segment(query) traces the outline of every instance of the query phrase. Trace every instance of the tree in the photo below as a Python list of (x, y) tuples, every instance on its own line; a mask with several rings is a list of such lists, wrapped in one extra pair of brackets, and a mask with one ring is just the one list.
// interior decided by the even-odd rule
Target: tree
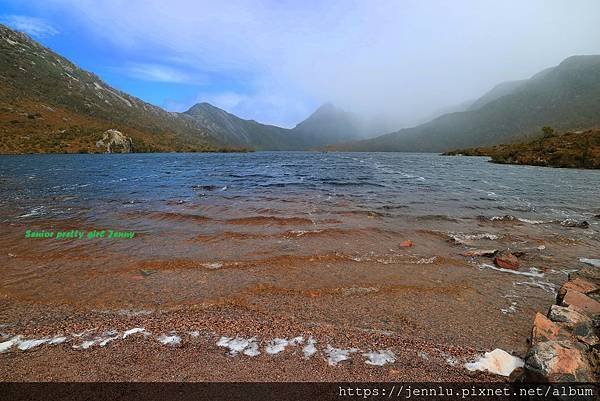
[(544, 139), (554, 136), (554, 129), (550, 126), (544, 126), (542, 129)]

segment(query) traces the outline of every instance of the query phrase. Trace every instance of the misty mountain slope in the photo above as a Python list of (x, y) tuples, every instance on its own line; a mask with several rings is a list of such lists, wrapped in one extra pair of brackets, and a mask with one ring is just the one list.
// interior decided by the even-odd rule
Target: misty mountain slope
[(365, 123), (353, 114), (337, 108), (332, 103), (327, 103), (319, 107), (319, 108), (305, 120), (295, 126), (292, 130), (295, 136), (301, 137), (304, 144), (315, 147), (333, 144), (344, 141), (356, 140), (367, 137), (368, 128)]
[(175, 113), (171, 113), (110, 87), (95, 75), (79, 68), (68, 60), (41, 45), (26, 35), (0, 25), (0, 134), (2, 138), (0, 149), (1, 153), (95, 151), (95, 143), (106, 129), (116, 129), (133, 138), (134, 148), (138, 151), (160, 150), (165, 151), (195, 151), (214, 150), (221, 145), (218, 140), (210, 136), (209, 131)]
[(460, 111), (472, 110), (476, 110), (493, 101), (502, 97), (510, 94), (515, 92), (526, 80), (518, 80), (514, 81), (509, 81), (501, 83), (495, 86), (489, 91), (475, 101), (465, 110)]
[(245, 120), (223, 110), (208, 103), (197, 103), (181, 115), (190, 118), (191, 123), (208, 130), (211, 134), (222, 142), (233, 146), (254, 148), (258, 150), (285, 150), (298, 149), (304, 146), (301, 142), (301, 138), (297, 137), (288, 129), (259, 123), (253, 120)]
[(578, 129), (600, 125), (600, 55), (591, 56), (575, 56), (568, 58), (555, 67), (543, 71), (513, 88), (512, 92), (488, 102), (476, 110), (447, 114), (422, 125), (402, 130), (375, 138), (346, 145), (339, 149), (359, 151), (413, 151), (438, 152), (458, 148), (493, 145), (523, 139), (538, 133), (542, 126), (549, 125), (559, 130)]

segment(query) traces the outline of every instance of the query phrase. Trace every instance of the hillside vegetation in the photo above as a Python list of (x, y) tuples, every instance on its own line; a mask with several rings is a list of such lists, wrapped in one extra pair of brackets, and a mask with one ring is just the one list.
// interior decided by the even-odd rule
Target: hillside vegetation
[(548, 132), (537, 139), (529, 142), (463, 149), (446, 152), (445, 155), (490, 156), (493, 163), (531, 165), (540, 166), (574, 168), (600, 169), (600, 128), (583, 131), (569, 132), (559, 135)]

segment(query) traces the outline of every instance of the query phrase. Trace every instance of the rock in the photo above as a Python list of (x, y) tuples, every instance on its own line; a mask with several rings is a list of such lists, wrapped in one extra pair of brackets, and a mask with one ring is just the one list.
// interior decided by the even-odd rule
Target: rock
[(568, 290), (564, 296), (562, 300), (562, 305), (567, 306), (579, 312), (587, 315), (591, 317), (592, 316), (600, 313), (600, 302), (597, 301), (581, 293), (573, 290)]
[(487, 352), (475, 362), (465, 364), (465, 368), (471, 371), (479, 370), (486, 371), (496, 374), (508, 377), (514, 370), (523, 366), (524, 362), (519, 358), (513, 356), (501, 349), (496, 349), (490, 352)]
[(564, 219), (560, 224), (565, 227), (579, 228), (583, 228), (585, 229), (589, 227), (589, 223), (587, 221), (583, 221), (579, 222), (575, 220), (571, 219)]
[(545, 316), (538, 312), (535, 317), (531, 337), (531, 342), (533, 345), (539, 342), (560, 340), (561, 339), (567, 339), (571, 336), (569, 332), (562, 327), (560, 323), (556, 323), (552, 321)]
[(503, 251), (494, 258), (494, 262), (497, 266), (505, 269), (516, 270), (518, 269), (520, 265), (518, 260), (516, 256), (507, 251)]
[(483, 256), (484, 257), (492, 257), (496, 255), (498, 251), (499, 250), (490, 250), (476, 249), (472, 249), (462, 253), (462, 256), (471, 257)]
[(550, 382), (595, 382), (595, 378), (590, 366), (589, 362), (583, 352), (581, 347), (570, 341), (546, 341), (537, 343), (531, 348), (527, 354), (525, 362), (525, 368), (534, 372), (540, 375)]
[(571, 308), (557, 305), (552, 305), (549, 311), (548, 316), (553, 322), (562, 323), (566, 327), (572, 329), (574, 326), (584, 322), (592, 323), (592, 320), (587, 316)]
[(596, 284), (579, 277), (573, 279), (566, 282), (559, 290), (557, 296), (557, 303), (561, 304), (564, 297), (567, 291), (571, 290), (586, 294), (593, 291), (597, 290), (599, 288)]
[(402, 241), (399, 245), (400, 247), (404, 247), (404, 248), (408, 247), (412, 247), (413, 246), (413, 242), (410, 240), (404, 240), (406, 241)]
[(591, 347), (597, 346), (600, 342), (598, 336), (595, 331), (593, 324), (590, 320), (589, 322), (582, 322), (577, 324), (573, 327), (572, 334), (580, 341)]
[(117, 152), (124, 153), (131, 153), (133, 149), (133, 143), (131, 138), (123, 134), (119, 131), (113, 129), (109, 129), (103, 133), (102, 139), (96, 142), (96, 147), (106, 147), (106, 153), (113, 153)]

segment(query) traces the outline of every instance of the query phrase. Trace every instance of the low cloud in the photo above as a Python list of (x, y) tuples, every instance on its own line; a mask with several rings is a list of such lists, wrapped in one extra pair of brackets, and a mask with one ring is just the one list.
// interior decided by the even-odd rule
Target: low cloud
[[(139, 78), (184, 83), (197, 76), (221, 77), (216, 86), (202, 91), (201, 95), (232, 92), (242, 94), (244, 98), (235, 100), (229, 95), (222, 99), (224, 104), (235, 104), (229, 111), (241, 113), (243, 117), (290, 126), (306, 117), (306, 111), (323, 102), (331, 101), (342, 108), (369, 116), (384, 115), (397, 122), (398, 128), (422, 121), (436, 111), (476, 98), (500, 82), (526, 78), (575, 54), (600, 54), (599, 0), (531, 0), (484, 1), (476, 0), (448, 1), (331, 0), (314, 2), (242, 0), (219, 2), (204, 0), (128, 0), (29, 0), (40, 9), (46, 7), (72, 21), (107, 47), (111, 47), (124, 54), (134, 54), (142, 60), (156, 60), (157, 54), (165, 68), (136, 68)], [(168, 69), (185, 65), (184, 74)]]

